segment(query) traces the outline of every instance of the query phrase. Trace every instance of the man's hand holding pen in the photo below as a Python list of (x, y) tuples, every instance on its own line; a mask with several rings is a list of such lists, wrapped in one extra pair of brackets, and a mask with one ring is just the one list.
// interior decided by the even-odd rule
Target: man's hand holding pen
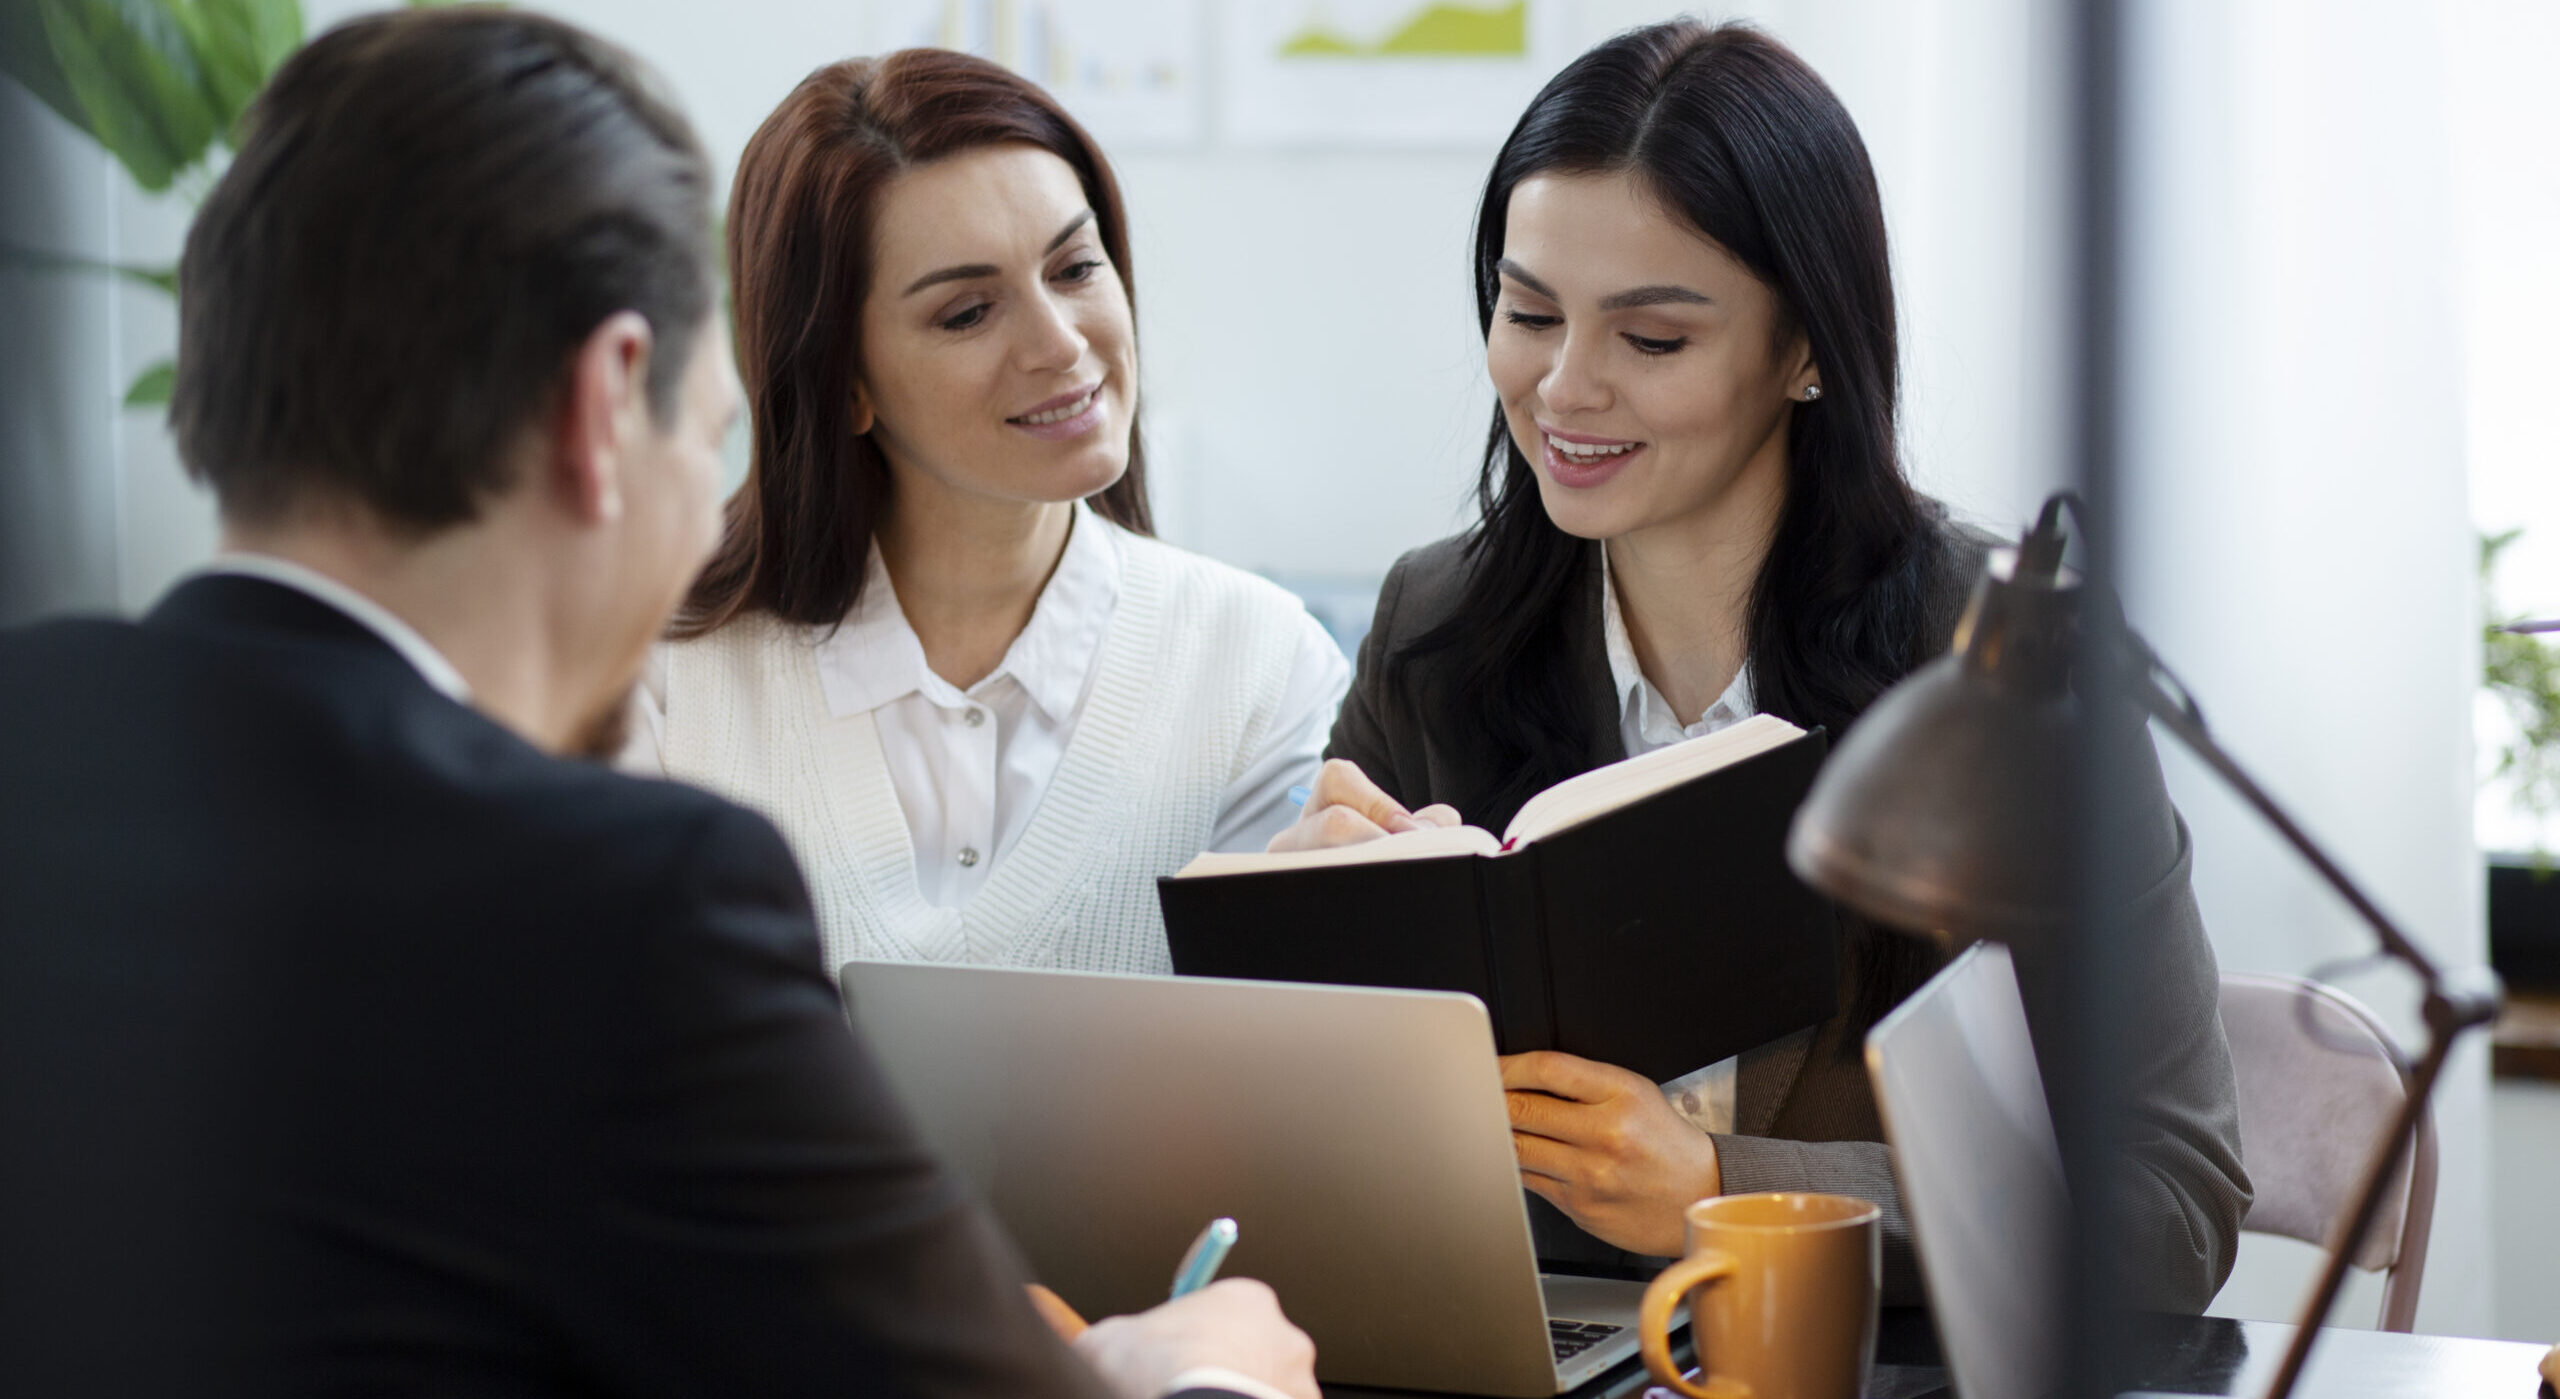
[(1172, 1390), (1183, 1376), (1214, 1370), (1255, 1381), (1294, 1399), (1321, 1399), (1313, 1373), (1314, 1343), (1285, 1317), (1270, 1287), (1248, 1278), (1211, 1282), (1239, 1233), (1232, 1218), (1212, 1220), (1186, 1252), (1173, 1278), (1170, 1301), (1144, 1312), (1090, 1324), (1051, 1289), (1035, 1283), (1028, 1288), (1035, 1310), (1118, 1391), (1135, 1399), (1156, 1399)]

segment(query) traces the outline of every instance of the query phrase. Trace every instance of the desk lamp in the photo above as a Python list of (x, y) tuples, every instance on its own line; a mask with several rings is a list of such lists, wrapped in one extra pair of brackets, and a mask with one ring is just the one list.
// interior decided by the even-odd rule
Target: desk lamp
[(1851, 909), (1893, 928), (2013, 942), (2042, 940), (2065, 928), (2079, 910), (2071, 850), (2079, 815), (2058, 775), (2077, 759), (2090, 709), (2081, 695), (2126, 701), (2173, 734), (2267, 821), (2371, 927), (2385, 954), (2409, 966), (2421, 984), (2428, 1045), (2412, 1069), (2401, 1114), (2375, 1151), (2355, 1207), (2303, 1307), (2298, 1330), (2269, 1390), (2270, 1399), (2288, 1397), (2460, 1033), (2494, 1020), (2500, 1001), (2494, 978), (2457, 988), (2211, 735), (2193, 698), (2101, 593), (2062, 567), (2065, 508), (2085, 527), (2076, 495), (2052, 496), (2016, 550), (1996, 551), (1978, 582), (1950, 654), (1920, 668), (1876, 701), (1823, 768), (1794, 822), (1787, 847), (1790, 864), (1808, 884)]

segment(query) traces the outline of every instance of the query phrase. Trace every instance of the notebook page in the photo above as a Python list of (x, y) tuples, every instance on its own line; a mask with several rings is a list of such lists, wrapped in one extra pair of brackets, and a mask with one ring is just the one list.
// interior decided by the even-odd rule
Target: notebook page
[(1695, 778), (1774, 749), (1802, 735), (1804, 730), (1775, 716), (1757, 715), (1721, 730), (1578, 775), (1544, 790), (1525, 803), (1506, 830), (1507, 845), (1525, 844), (1559, 832)]
[(1359, 844), (1323, 849), (1281, 852), (1205, 852), (1178, 871), (1176, 878), (1186, 878), (1461, 856), (1499, 854), (1502, 844), (1490, 833), (1479, 828), (1463, 827), (1429, 828), (1388, 836)]

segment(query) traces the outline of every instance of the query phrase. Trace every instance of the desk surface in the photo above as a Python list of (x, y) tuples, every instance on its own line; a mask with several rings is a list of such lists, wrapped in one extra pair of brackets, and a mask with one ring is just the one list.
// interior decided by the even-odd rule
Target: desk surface
[[(2520, 1343), (2336, 1329), (2323, 1338), (2295, 1394), (2307, 1399), (2535, 1399), (2540, 1383), (2536, 1368), (2547, 1348)], [(2288, 1324), (2211, 1318), (2141, 1317), (2138, 1349), (2145, 1359), (2127, 1388), (2183, 1395), (2252, 1397), (2263, 1392), (2296, 1328)], [(1880, 1331), (1873, 1399), (1947, 1399), (1952, 1394), (1925, 1316), (1915, 1309), (1888, 1309)], [(1651, 1387), (1638, 1364), (1630, 1365), (1574, 1392), (1570, 1399), (1635, 1399)], [(1405, 1392), (1327, 1385), (1327, 1399), (1380, 1399)]]

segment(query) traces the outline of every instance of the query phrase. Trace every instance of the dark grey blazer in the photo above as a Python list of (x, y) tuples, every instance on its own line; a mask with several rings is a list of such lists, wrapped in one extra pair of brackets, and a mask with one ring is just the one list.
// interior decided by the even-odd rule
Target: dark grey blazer
[[(2191, 891), (2186, 833), (2158, 780), (2153, 759), (2144, 869), (2160, 872), (2135, 901), (2132, 924), (2146, 936), (2143, 959), (2156, 976), (2141, 988), (2143, 1039), (2121, 1201), (2141, 1254), (2125, 1259), (2125, 1278), (2142, 1306), (2200, 1313), (2228, 1275), (2250, 1192), (2240, 1161), (2235, 1082), (2218, 1011), (2218, 971)], [(1906, 1305), (1923, 1300), (1910, 1232), (1861, 1053), (1866, 1026), (1853, 1013), (1856, 974), (1846, 963), (1845, 939), (1840, 1009), (1820, 1025), (1745, 1052), (1737, 1069), (1736, 1134), (1716, 1136), (1725, 1191), (1815, 1190), (1874, 1199), (1884, 1210), (1886, 1302)], [(1461, 539), (1453, 537), (1406, 554), (1389, 572), (1327, 755), (1353, 761), (1407, 807), (1464, 799), (1491, 786), (1492, 773), (1429, 697), (1448, 693), (1444, 656), (1419, 657), (1391, 675), (1386, 658), (1454, 613), (1466, 578)], [(1579, 767), (1595, 767), (1625, 757), (1602, 629), (1602, 582), (1596, 548), (1566, 620), (1587, 720)], [(1925, 589), (1926, 655), (1946, 651), (1990, 541), (1944, 524), (1934, 531)], [(1606, 1247), (1533, 1198), (1542, 1255), (1593, 1265), (1642, 1268), (1651, 1262)], [(1461, 810), (1471, 822), (1499, 829), (1510, 813)], [(1946, 963), (1953, 951), (1931, 949), (1928, 970)]]

